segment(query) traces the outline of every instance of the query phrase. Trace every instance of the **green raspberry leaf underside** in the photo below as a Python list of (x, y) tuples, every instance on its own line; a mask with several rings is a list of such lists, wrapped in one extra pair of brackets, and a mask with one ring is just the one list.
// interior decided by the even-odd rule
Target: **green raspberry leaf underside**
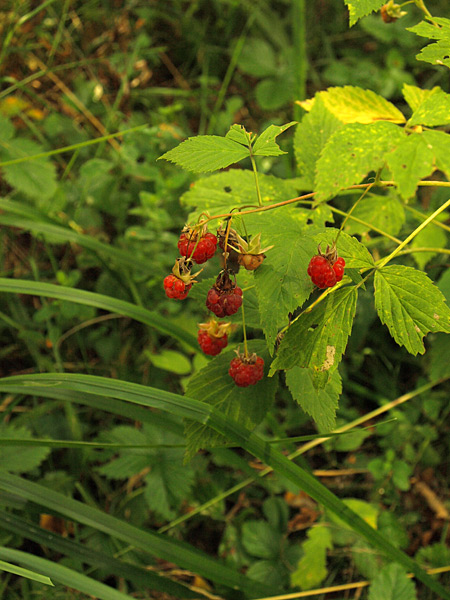
[(271, 125), (258, 136), (253, 146), (252, 153), (256, 156), (276, 156), (286, 154), (286, 152), (282, 151), (275, 141), (276, 137), (297, 123), (295, 120), (282, 126)]
[(432, 148), (428, 145), (425, 137), (419, 133), (415, 133), (403, 139), (402, 139), (396, 149), (387, 156), (387, 164), (392, 173), (393, 179), (397, 185), (398, 192), (403, 199), (406, 200), (413, 196), (417, 188), (418, 182), (423, 178), (431, 174), (434, 169), (434, 156)]
[[(236, 385), (228, 372), (230, 362), (236, 355), (232, 349), (223, 352), (212, 360), (191, 378), (186, 389), (186, 395), (192, 398), (196, 398), (214, 406), (232, 419), (237, 421), (242, 425), (251, 429), (263, 419), (273, 402), (278, 382), (276, 378), (272, 380), (265, 377), (258, 383), (247, 388), (241, 388)], [(187, 422), (186, 427), (187, 446), (186, 458), (191, 459), (200, 448), (208, 448), (227, 445), (227, 440), (214, 430), (198, 422)], [(262, 340), (253, 340), (248, 343), (249, 353), (255, 352), (265, 360), (265, 373), (267, 373), (267, 366), (269, 358), (265, 344)]]
[(324, 387), (328, 381), (328, 377), (337, 369), (348, 340), (351, 330), (357, 302), (357, 290), (353, 287), (346, 287), (329, 294), (325, 300), (320, 303), (310, 312), (305, 312), (289, 328), (280, 345), (276, 358), (271, 366), (271, 374), (278, 369), (289, 369), (296, 366), (312, 369), (314, 385), (318, 387)]
[(425, 353), (423, 338), (429, 331), (450, 333), (450, 311), (443, 295), (426, 274), (411, 267), (399, 265), (388, 265), (375, 273), (375, 305), (380, 319), (388, 328), (392, 336), (399, 345), (404, 346), (412, 355)]
[(313, 189), (315, 176), (316, 164), (325, 145), (332, 134), (344, 124), (334, 115), (330, 111), (326, 109), (319, 93), (317, 94), (312, 108), (309, 113), (305, 114), (298, 126), (297, 126), (294, 138), (294, 148), (295, 156), (298, 168), (301, 174), (311, 189)]
[(348, 6), (350, 19), (350, 26), (353, 26), (358, 20), (374, 11), (378, 11), (385, 3), (385, 0), (344, 0), (345, 4)]
[[(181, 202), (185, 205), (197, 208), (189, 217), (193, 220), (205, 211), (209, 211), (211, 215), (216, 215), (230, 212), (235, 207), (254, 205), (258, 203), (256, 194), (254, 172), (247, 170), (232, 170), (222, 173), (218, 173), (198, 180), (181, 198)], [(270, 204), (297, 197), (297, 189), (293, 182), (268, 175), (258, 174), (258, 178), (263, 204)]]
[(163, 159), (170, 161), (190, 171), (197, 173), (203, 173), (225, 168), (249, 156), (249, 150), (240, 143), (225, 137), (204, 135), (189, 138), (171, 150), (162, 155), (158, 160)]
[(302, 544), (303, 555), (291, 577), (291, 582), (293, 586), (298, 586), (303, 590), (308, 590), (317, 587), (324, 580), (328, 573), (326, 567), (327, 550), (332, 550), (332, 541), (330, 529), (323, 525), (309, 528), (307, 535), (308, 539)]
[(382, 121), (374, 123), (366, 124), (352, 123), (344, 126), (333, 134), (324, 148), (317, 164), (316, 183), (316, 200), (322, 202), (336, 195), (343, 189), (358, 183), (371, 172), (380, 169), (385, 163), (386, 155), (394, 149), (405, 137), (404, 131), (396, 125), (389, 122)]
[[(424, 47), (416, 57), (418, 60), (422, 60), (430, 63), (434, 65), (444, 65), (450, 68), (450, 19), (433, 17), (433, 24), (423, 21), (416, 25), (407, 29), (420, 36), (436, 40), (437, 41)], [(437, 28), (435, 24), (439, 26)]]
[(295, 366), (286, 372), (286, 383), (295, 401), (299, 404), (303, 411), (310, 415), (316, 423), (319, 431), (326, 432), (331, 431), (335, 428), (336, 420), (336, 411), (338, 407), (338, 400), (342, 390), (342, 382), (338, 371), (335, 371), (324, 388), (318, 390), (314, 385), (311, 370)]
[(395, 562), (386, 566), (378, 573), (370, 585), (368, 599), (371, 600), (416, 600), (417, 597), (414, 583), (407, 575), (403, 568)]

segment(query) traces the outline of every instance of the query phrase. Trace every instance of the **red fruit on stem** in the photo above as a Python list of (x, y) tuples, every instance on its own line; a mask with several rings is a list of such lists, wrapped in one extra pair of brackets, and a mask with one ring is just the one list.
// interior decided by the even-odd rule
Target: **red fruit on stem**
[(206, 303), (207, 308), (213, 312), (217, 317), (221, 318), (236, 313), (242, 304), (242, 290), (231, 281), (228, 271), (224, 270), (219, 274), (213, 287), (208, 292)]
[(239, 355), (230, 361), (229, 374), (239, 387), (247, 387), (255, 384), (263, 378), (264, 374), (264, 360), (260, 357), (254, 354), (246, 358), (245, 356), (238, 354)]
[(313, 283), (318, 287), (322, 289), (329, 287), (333, 287), (336, 283), (342, 280), (344, 272), (345, 261), (342, 257), (337, 257), (337, 253), (334, 245), (331, 249), (327, 247), (326, 253), (322, 253), (319, 245), (319, 254), (311, 258), (307, 271)]
[(221, 337), (212, 337), (207, 331), (203, 330), (199, 330), (197, 339), (202, 350), (206, 355), (215, 356), (219, 354), (228, 344), (228, 338), (226, 334)]
[(191, 259), (198, 264), (202, 264), (211, 258), (215, 253), (217, 245), (217, 237), (211, 233), (203, 233), (200, 237), (193, 231), (188, 231), (181, 234), (178, 243), (178, 248), (181, 255)]
[(165, 277), (164, 282), (164, 286), (166, 294), (169, 298), (181, 300), (186, 298), (193, 284), (187, 284), (176, 276), (172, 274)]

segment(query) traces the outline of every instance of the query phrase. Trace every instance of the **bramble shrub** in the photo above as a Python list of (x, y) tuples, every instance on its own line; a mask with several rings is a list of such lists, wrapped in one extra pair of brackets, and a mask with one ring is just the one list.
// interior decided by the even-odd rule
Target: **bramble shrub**
[[(409, 571), (438, 598), (450, 599), (450, 593), (421, 566), (446, 566), (450, 559), (445, 541), (421, 550), (415, 560), (404, 552), (408, 541), (406, 526), (374, 502), (355, 497), (339, 499), (303, 464), (293, 462), (307, 447), (286, 454), (301, 437), (277, 439), (282, 428), (266, 420), (280, 398), (292, 429), (297, 431), (308, 414), (319, 432), (308, 440), (337, 452), (357, 450), (369, 432), (360, 429), (347, 436), (337, 413), (341, 396), (348, 419), (356, 422), (343, 374), (359, 366), (344, 360), (348, 345), (357, 356), (361, 331), (367, 338), (378, 317), (387, 337), (374, 339), (372, 354), (388, 337), (414, 358), (430, 349), (430, 380), (417, 389), (426, 391), (450, 377), (450, 339), (449, 278), (446, 270), (450, 176), (450, 94), (439, 87), (426, 89), (404, 82), (401, 110), (377, 93), (352, 85), (325, 89), (298, 103), (305, 111), (301, 120), (265, 127), (258, 135), (235, 123), (224, 136), (198, 135), (164, 151), (160, 158), (169, 161), (175, 190), (188, 181), (178, 168), (200, 175), (180, 197), (188, 213), (187, 225), (172, 235), (179, 223), (146, 192), (141, 192), (142, 205), (132, 214), (152, 221), (153, 231), (130, 227), (128, 241), (141, 237), (162, 253), (160, 238), (164, 234), (173, 254), (165, 253), (149, 284), (177, 321), (147, 309), (114, 290), (114, 281), (90, 291), (76, 289), (79, 273), (59, 274), (59, 285), (8, 278), (0, 279), (1, 291), (55, 298), (61, 304), (41, 307), (35, 320), (61, 319), (57, 307), (65, 307), (67, 319), (91, 319), (94, 315), (67, 311), (68, 301), (124, 315), (179, 341), (183, 348), (202, 354), (192, 375), (184, 380), (185, 396), (123, 379), (61, 372), (16, 375), (0, 379), (0, 392), (56, 400), (64, 406), (70, 419), (72, 402), (142, 423), (139, 429), (122, 423), (96, 437), (95, 473), (112, 482), (134, 479), (122, 504), (111, 490), (112, 514), (99, 509), (86, 491), (81, 500), (69, 497), (62, 478), (53, 490), (51, 477), (35, 483), (18, 475), (34, 471), (49, 455), (51, 443), (28, 449), (34, 443), (27, 427), (11, 426), (0, 437), (22, 441), (17, 468), (11, 468), (4, 457), (0, 475), (5, 529), (97, 568), (101, 574), (115, 574), (132, 583), (132, 590), (159, 590), (176, 597), (194, 598), (203, 592), (146, 568), (146, 553), (199, 575), (198, 581), (224, 597), (263, 597), (291, 589), (311, 590), (327, 579), (327, 552), (346, 547), (359, 572), (371, 580), (368, 600), (416, 598), (415, 584), (405, 575)], [(193, 490), (207, 450), (215, 467), (230, 466), (249, 471), (246, 461), (228, 448), (245, 450), (279, 478), (266, 485), (271, 494), (259, 497), (259, 518), (227, 520), (219, 546), (223, 561), (165, 534), (164, 525), (157, 533), (144, 527), (146, 510), (163, 522), (175, 518), (184, 500)], [(429, 464), (437, 464), (432, 447), (434, 429), (430, 426), (419, 448), (414, 438), (421, 424), (414, 409), (399, 407), (409, 396), (370, 412), (372, 419), (394, 408), (396, 420), (378, 427), (384, 453), (367, 460), (365, 465), (388, 498), (408, 489), (417, 454), (427, 453)], [(56, 170), (44, 155), (18, 166), (37, 152), (32, 142), (14, 138), (14, 127), (4, 118), (2, 136), (10, 150), (1, 153), (6, 182), (24, 194), (36, 195), (36, 180), (46, 184), (37, 204), (45, 208), (56, 190)], [(0, 559), (14, 562), (89, 595), (116, 600), (130, 597), (68, 567), (5, 546), (0, 547)], [(424, 20), (408, 30), (431, 41), (416, 58), (441, 67), (450, 67), (450, 19), (432, 16), (421, 0), (415, 0)], [(85, 525), (89, 540), (50, 535), (16, 514), (29, 501), (52, 513)], [(122, 265), (121, 278), (134, 266), (142, 276), (152, 256), (118, 249), (68, 228), (69, 240), (112, 258)], [(386, 27), (402, 19), (409, 6), (375, 0), (346, 0), (351, 24), (378, 10)], [(288, 518), (288, 505), (277, 492), (299, 499), (299, 489), (319, 504), (307, 507), (311, 525), (301, 543), (287, 537), (295, 528)], [(280, 145), (286, 131), (292, 132), (298, 177), (282, 178), (258, 171), (258, 162), (288, 154)], [(108, 162), (92, 158), (81, 168), (85, 186), (100, 185), (102, 197), (121, 197)], [(63, 227), (34, 221), (23, 227), (60, 241), (64, 235)], [(207, 315), (195, 334), (180, 325), (184, 310)], [(146, 140), (127, 150), (128, 167), (122, 177), (141, 168), (136, 158)], [(169, 370), (187, 376), (181, 353), (168, 349), (165, 357), (178, 363)], [(431, 422), (439, 422), (441, 400), (424, 408)], [(101, 339), (98, 346), (108, 359), (111, 348)], [(120, 560), (132, 548), (133, 561)], [(426, 203), (420, 203), (422, 191), (429, 190)], [(4, 225), (18, 225), (2, 216)], [(141, 492), (132, 490), (137, 479)], [(115, 214), (114, 203), (105, 209)]]

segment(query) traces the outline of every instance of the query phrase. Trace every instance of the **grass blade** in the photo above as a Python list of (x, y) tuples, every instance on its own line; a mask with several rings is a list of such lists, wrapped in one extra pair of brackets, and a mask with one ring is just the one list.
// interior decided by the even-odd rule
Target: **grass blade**
[(7, 562), (0, 560), (0, 570), (3, 571), (24, 577), (28, 579), (42, 583), (46, 585), (52, 586), (54, 585), (49, 577), (36, 573), (27, 569), (22, 568)]
[(105, 310), (121, 314), (154, 328), (167, 335), (171, 336), (197, 350), (198, 346), (195, 336), (161, 316), (155, 311), (151, 311), (128, 302), (104, 295), (73, 288), (46, 283), (16, 279), (0, 278), (0, 291), (14, 293), (43, 296), (96, 307)]
[[(0, 392), (4, 384), (22, 382), (25, 391), (27, 381), (41, 384), (44, 397), (46, 386), (59, 385), (82, 393), (94, 391), (97, 395), (105, 395), (164, 410), (182, 417), (196, 420), (211, 427), (274, 469), (276, 473), (291, 480), (315, 500), (336, 514), (356, 532), (362, 536), (391, 560), (400, 564), (410, 571), (431, 590), (437, 593), (441, 600), (450, 600), (450, 593), (431, 577), (411, 558), (394, 546), (348, 507), (313, 476), (298, 466), (289, 461), (286, 457), (257, 435), (252, 433), (210, 406), (191, 398), (184, 397), (164, 391), (118, 380), (113, 381), (97, 376), (73, 374), (38, 374), (33, 376), (18, 376), (0, 379)], [(6, 480), (10, 475), (0, 474), (0, 486), (13, 493)], [(25, 481), (28, 486), (36, 486)]]

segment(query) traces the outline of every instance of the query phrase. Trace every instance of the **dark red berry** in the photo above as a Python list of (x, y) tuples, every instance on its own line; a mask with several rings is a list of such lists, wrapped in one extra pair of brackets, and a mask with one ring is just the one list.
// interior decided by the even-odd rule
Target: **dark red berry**
[(204, 353), (211, 356), (215, 356), (221, 352), (228, 344), (228, 338), (226, 334), (221, 337), (214, 337), (210, 336), (208, 332), (204, 330), (199, 330), (198, 335), (198, 341), (201, 348)]
[(219, 290), (215, 287), (213, 287), (209, 290), (206, 301), (207, 308), (213, 312), (216, 316), (220, 318), (231, 315), (236, 313), (242, 304), (242, 290), (237, 286), (228, 290)]
[(313, 283), (318, 287), (322, 289), (329, 287), (333, 287), (336, 283), (342, 280), (344, 272), (345, 262), (343, 258), (337, 257), (337, 253), (334, 244), (331, 249), (327, 247), (326, 253), (322, 253), (319, 245), (319, 254), (311, 258), (307, 271)]
[(182, 300), (186, 298), (190, 289), (191, 289), (192, 285), (191, 283), (187, 284), (176, 276), (172, 274), (165, 277), (164, 282), (164, 286), (166, 294), (169, 298)]
[(264, 360), (255, 354), (247, 358), (242, 355), (239, 355), (231, 360), (229, 370), (229, 374), (239, 387), (247, 387), (255, 384), (263, 378), (264, 374)]
[(195, 235), (189, 232), (181, 234), (178, 243), (178, 248), (181, 255), (187, 258), (191, 258), (198, 264), (202, 264), (211, 258), (215, 253), (217, 245), (217, 237), (211, 233), (206, 233), (199, 238)]

